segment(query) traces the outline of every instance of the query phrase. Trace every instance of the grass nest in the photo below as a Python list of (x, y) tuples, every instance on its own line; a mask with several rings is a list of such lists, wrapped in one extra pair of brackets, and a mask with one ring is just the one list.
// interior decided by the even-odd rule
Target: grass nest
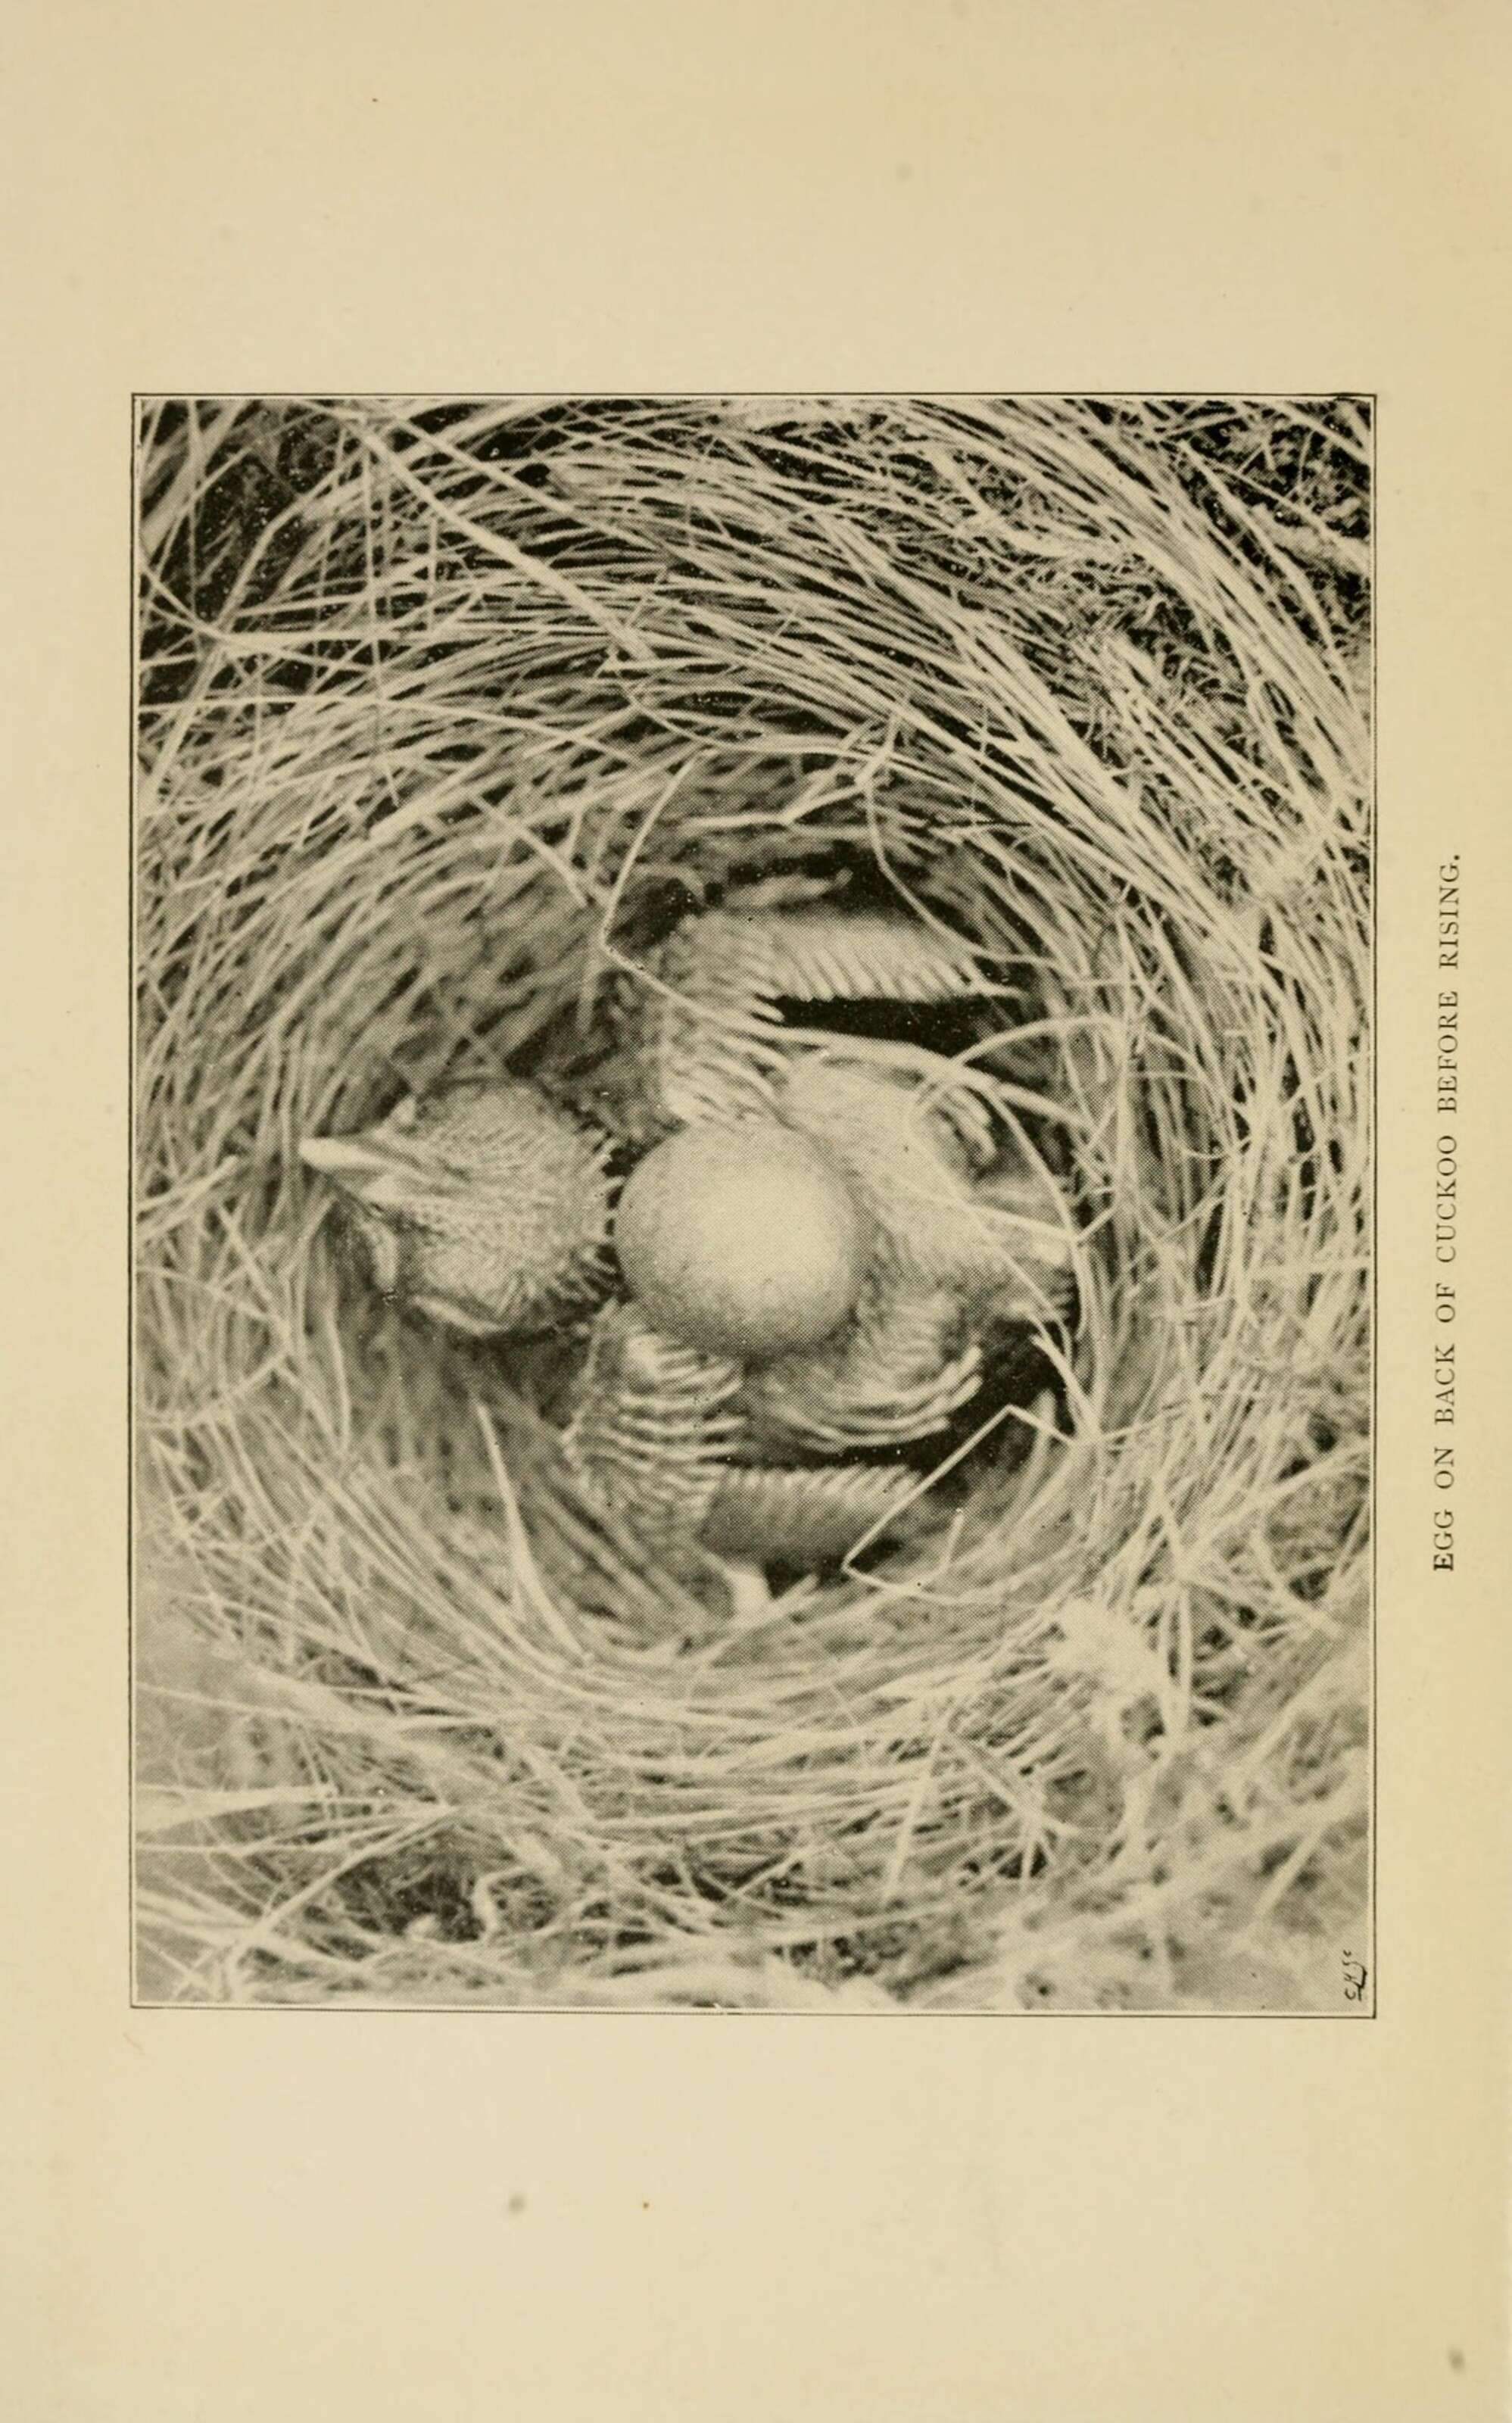
[[(1369, 1813), (1369, 426), (1357, 400), (883, 398), (157, 401), (140, 414), (136, 958), (137, 1990), (150, 2001), (916, 2010), (1340, 2008), (1339, 1961), (1364, 1923)], [(299, 1138), (358, 1129), (461, 1071), (526, 1072), (593, 1019), (682, 914), (773, 878), (824, 880), (968, 939), (1007, 990), (922, 1039), (996, 1080), (1075, 1211), (1077, 1296), (920, 1468), (912, 1528), (813, 1571), (731, 1568), (725, 1592), (700, 1593), (585, 1505), (541, 1406), (570, 1333), (528, 1349), (460, 1338), (403, 1317), (354, 1270)]]

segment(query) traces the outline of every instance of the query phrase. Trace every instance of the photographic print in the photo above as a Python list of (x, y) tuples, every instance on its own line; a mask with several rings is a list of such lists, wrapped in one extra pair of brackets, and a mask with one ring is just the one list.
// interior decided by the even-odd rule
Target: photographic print
[(134, 1930), (139, 2003), (836, 2014), (1371, 2015), (1373, 1260), (1372, 402), (1365, 395), (143, 397), (135, 422)]

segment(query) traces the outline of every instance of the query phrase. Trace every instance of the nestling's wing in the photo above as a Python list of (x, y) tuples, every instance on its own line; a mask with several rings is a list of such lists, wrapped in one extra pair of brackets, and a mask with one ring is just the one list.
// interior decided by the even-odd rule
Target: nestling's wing
[(940, 1431), (975, 1393), (981, 1383), (981, 1349), (966, 1337), (962, 1303), (949, 1289), (921, 1283), (909, 1275), (883, 1264), (873, 1270), (853, 1323), (820, 1348), (788, 1355), (748, 1375), (743, 1402), (755, 1439), (764, 1444), (832, 1453), (899, 1446)]
[(565, 1457), (590, 1491), (649, 1543), (688, 1541), (698, 1535), (743, 1425), (732, 1406), (741, 1380), (740, 1367), (664, 1337), (630, 1303), (610, 1303), (595, 1318), (586, 1362), (577, 1381), (575, 1411), (562, 1438)]
[(629, 1021), (628, 1069), (617, 1077), (620, 1124), (642, 1139), (683, 1124), (771, 1113), (771, 1086), (788, 1054), (781, 1003), (820, 1004), (843, 1000), (933, 1003), (995, 991), (966, 945), (921, 924), (878, 914), (815, 907), (793, 909), (733, 907), (688, 917), (665, 942), (638, 985)]
[(852, 1465), (815, 1469), (743, 1468), (723, 1477), (702, 1527), (705, 1544), (731, 1559), (807, 1563), (843, 1556), (869, 1534), (893, 1529), (919, 1486), (917, 1475), (883, 1467)]
[(612, 1122), (637, 1144), (648, 1145), (681, 1126), (772, 1114), (771, 1077), (781, 1057), (781, 1021), (771, 978), (769, 937), (747, 919), (714, 911), (684, 921), (622, 998), (619, 1049), (600, 1073), (599, 1090)]
[(971, 996), (990, 996), (1000, 990), (985, 978), (969, 944), (923, 924), (879, 913), (812, 907), (785, 912), (770, 911), (745, 922), (764, 928), (771, 983), (778, 997), (807, 1003), (845, 1000), (932, 1004)]

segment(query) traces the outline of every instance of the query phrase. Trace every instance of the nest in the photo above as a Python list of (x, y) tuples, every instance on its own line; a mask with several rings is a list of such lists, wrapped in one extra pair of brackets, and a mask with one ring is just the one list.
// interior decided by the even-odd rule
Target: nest
[[(1339, 1955), (1362, 1922), (1367, 1854), (1369, 1393), (1368, 423), (1351, 401), (885, 399), (155, 404), (141, 418), (137, 955), (138, 1988), (150, 2000), (890, 2009), (1337, 2008)], [(299, 1139), (358, 1130), (460, 1075), (522, 1075), (593, 1049), (606, 1009), (681, 919), (752, 883), (816, 889), (956, 936), (1001, 978), (1000, 995), (916, 1026), (926, 1046), (990, 1078), (1070, 1207), (1075, 1291), (918, 1465), (911, 1521), (807, 1565), (664, 1563), (576, 1490), (550, 1410), (575, 1333), (502, 1347), (409, 1320), (366, 1283)]]

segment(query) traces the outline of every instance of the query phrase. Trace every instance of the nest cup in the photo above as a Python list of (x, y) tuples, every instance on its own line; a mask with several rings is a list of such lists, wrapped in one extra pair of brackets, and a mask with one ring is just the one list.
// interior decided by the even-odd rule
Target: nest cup
[[(140, 1636), (197, 1644), (139, 1733), (141, 1983), (152, 1998), (917, 2008), (1332, 2007), (1339, 1934), (1361, 1916), (1365, 1862), (1369, 1302), (1367, 427), (1360, 405), (1331, 401), (743, 400), (154, 404), (142, 416), (136, 1324)], [(1000, 1090), (1022, 1148), (1053, 1175), (1074, 1242), (1075, 1313), (1027, 1336), (1021, 1368), (920, 1461), (916, 1520), (835, 1565), (719, 1583), (658, 1564), (581, 1498), (553, 1420), (579, 1340), (469, 1342), (406, 1318), (367, 1284), (298, 1140), (357, 1130), (458, 1075), (530, 1073), (584, 1057), (677, 919), (752, 882), (813, 881), (967, 938), (1004, 991), (924, 1038)]]

